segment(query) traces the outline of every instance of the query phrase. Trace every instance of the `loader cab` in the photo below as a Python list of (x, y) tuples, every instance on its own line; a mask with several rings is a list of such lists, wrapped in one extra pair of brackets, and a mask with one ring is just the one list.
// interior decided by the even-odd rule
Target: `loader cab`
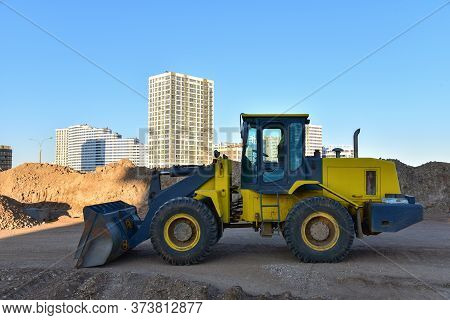
[(297, 180), (302, 178), (304, 170), (304, 154), (305, 124), (309, 124), (308, 115), (304, 114), (281, 115), (271, 114), (264, 115), (250, 114), (242, 114), (241, 134), (243, 142), (243, 148), (241, 166), (241, 189), (250, 189), (264, 193), (286, 193), (290, 186)]

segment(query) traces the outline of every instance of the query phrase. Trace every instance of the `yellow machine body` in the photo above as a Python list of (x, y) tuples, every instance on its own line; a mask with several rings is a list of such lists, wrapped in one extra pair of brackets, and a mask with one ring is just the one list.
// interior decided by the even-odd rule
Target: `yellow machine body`
[[(385, 194), (400, 194), (400, 189), (395, 164), (391, 161), (366, 158), (323, 158), (322, 163), (322, 173), (323, 181), (307, 180), (298, 180), (290, 187), (286, 194), (261, 194), (253, 190), (247, 189), (239, 190), (243, 203), (243, 209), (241, 220), (247, 222), (284, 222), (291, 209), (297, 202), (305, 198), (317, 196), (324, 196), (338, 201), (353, 214), (360, 208), (364, 215), (364, 204), (368, 202), (381, 202)], [(216, 163), (215, 176), (199, 188), (195, 193), (198, 200), (210, 198), (217, 214), (224, 223), (230, 223), (231, 181), (232, 169), (231, 160), (219, 158)], [(374, 194), (368, 194), (367, 185), (367, 172), (375, 172), (375, 190)], [(277, 207), (269, 207), (279, 202), (279, 217)], [(315, 191), (305, 187), (312, 185), (316, 186)]]
[(212, 178), (195, 191), (195, 199), (200, 200), (207, 198), (211, 199), (218, 217), (222, 220), (223, 223), (230, 223), (231, 191), (232, 164), (230, 160), (219, 158), (215, 165), (215, 173), (214, 178)]

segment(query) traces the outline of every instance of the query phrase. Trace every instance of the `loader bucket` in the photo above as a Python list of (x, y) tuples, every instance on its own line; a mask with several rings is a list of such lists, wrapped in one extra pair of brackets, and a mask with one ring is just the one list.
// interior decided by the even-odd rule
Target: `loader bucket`
[(77, 260), (76, 268), (99, 266), (115, 259), (131, 248), (129, 246), (129, 240), (136, 232), (141, 222), (135, 207), (127, 204), (121, 201), (88, 206), (83, 209), (85, 226), (75, 256)]

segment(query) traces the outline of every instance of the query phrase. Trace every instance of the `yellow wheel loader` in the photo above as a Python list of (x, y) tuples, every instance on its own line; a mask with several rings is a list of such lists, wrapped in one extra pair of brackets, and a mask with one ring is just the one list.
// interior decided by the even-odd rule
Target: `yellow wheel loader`
[[(233, 228), (246, 228), (255, 230), (265, 237), (281, 233), (293, 255), (303, 262), (339, 262), (347, 256), (355, 236), (374, 235), (384, 232), (395, 232), (423, 220), (423, 207), (415, 202), (414, 197), (401, 194), (395, 164), (389, 161), (358, 157), (358, 129), (354, 136), (354, 158), (342, 158), (338, 149), (334, 158), (322, 158), (318, 150), (312, 157), (305, 156), (305, 125), (309, 123), (307, 114), (272, 115), (268, 114), (241, 114), (241, 134), (243, 142), (240, 186), (232, 186), (232, 165), (227, 156), (215, 152), (215, 159), (210, 166), (175, 166), (169, 169), (153, 171), (149, 193), (149, 209), (143, 220), (137, 215), (136, 208), (121, 201), (84, 207), (85, 228), (76, 253), (77, 267), (90, 267), (105, 264), (150, 238), (154, 248), (166, 262), (176, 265), (187, 265), (199, 263), (207, 257), (226, 229)], [(160, 183), (160, 175), (185, 176), (181, 181), (163, 190)]]

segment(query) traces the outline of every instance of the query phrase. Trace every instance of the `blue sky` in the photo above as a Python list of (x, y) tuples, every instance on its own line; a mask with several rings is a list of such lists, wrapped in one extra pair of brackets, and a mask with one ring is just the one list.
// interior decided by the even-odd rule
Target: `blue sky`
[[(255, 1), (188, 1), (35, 1), (1, 0), (48, 31), (145, 96), (148, 76), (169, 70), (214, 79), (216, 92), (215, 127), (238, 127), (240, 112), (276, 113), (284, 111), (318, 87), (434, 10), (446, 1)], [(430, 161), (449, 161), (450, 53), (450, 4), (443, 9), (290, 111), (294, 113), (310, 113), (312, 123), (323, 125), (325, 144), (351, 144), (353, 130), (361, 126), (360, 156), (396, 158), (409, 164), (417, 165)], [(38, 160), (37, 145), (28, 138), (40, 139), (54, 135), (55, 128), (84, 123), (99, 127), (109, 127), (125, 136), (139, 136), (139, 129), (147, 126), (147, 103), (145, 99), (81, 58), (0, 3), (0, 144), (12, 145), (14, 149), (14, 165)], [(54, 142), (46, 142), (43, 159), (50, 162), (54, 161)]]

